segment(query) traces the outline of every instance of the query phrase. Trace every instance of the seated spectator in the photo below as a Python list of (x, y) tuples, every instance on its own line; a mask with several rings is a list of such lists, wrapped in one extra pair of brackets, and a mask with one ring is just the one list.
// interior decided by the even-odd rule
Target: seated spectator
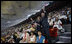
[(35, 37), (34, 32), (31, 32), (31, 34), (30, 38), (29, 43), (36, 43), (36, 35)]
[(19, 41), (23, 41), (23, 43), (28, 43), (29, 41), (29, 35), (26, 30), (23, 30), (23, 34), (22, 35), (23, 39)]
[(36, 41), (38, 43), (45, 43), (45, 38), (42, 34), (41, 31), (38, 31), (38, 35)]
[(30, 30), (33, 31), (35, 31), (35, 29), (31, 26)]
[(20, 38), (19, 34), (16, 39), (16, 43), (19, 43), (20, 39)]
[(8, 43), (15, 43), (14, 40), (15, 39), (10, 38), (8, 41)]
[(35, 31), (37, 31), (41, 29), (41, 28), (40, 24), (36, 23), (34, 23), (35, 28), (34, 26), (35, 30), (36, 29)]
[(23, 39), (18, 42), (20, 43), (24, 43), (26, 41)]
[(29, 24), (33, 24), (35, 21), (31, 18), (30, 17), (31, 23)]
[(40, 16), (38, 16), (36, 22), (36, 24), (37, 22), (39, 26), (40, 24)]
[(5, 43), (5, 38), (3, 37), (1, 37), (1, 43)]
[(36, 21), (37, 25), (35, 25), (37, 29), (35, 30), (40, 30), (41, 28), (41, 18), (42, 17), (38, 16)]
[(23, 31), (23, 28), (22, 28), (18, 31), (21, 32)]
[(38, 36), (37, 32), (38, 32), (39, 29), (40, 31), (40, 25), (39, 27), (38, 22), (37, 24), (35, 21), (34, 26), (35, 31), (34, 32), (36, 36)]

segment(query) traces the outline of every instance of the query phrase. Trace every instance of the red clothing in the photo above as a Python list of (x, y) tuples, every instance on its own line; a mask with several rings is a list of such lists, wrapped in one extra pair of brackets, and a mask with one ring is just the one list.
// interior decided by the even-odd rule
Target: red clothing
[(57, 37), (57, 30), (59, 29), (55, 28), (51, 28), (49, 29), (50, 33), (50, 36), (53, 37)]
[(46, 41), (45, 39), (45, 43), (48, 43), (47, 39)]

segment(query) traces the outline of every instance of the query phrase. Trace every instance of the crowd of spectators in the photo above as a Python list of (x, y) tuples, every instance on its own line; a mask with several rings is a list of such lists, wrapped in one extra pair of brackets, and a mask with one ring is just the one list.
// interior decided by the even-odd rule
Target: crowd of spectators
[[(1, 36), (1, 43), (55, 43), (58, 39), (59, 34), (58, 36), (59, 33), (64, 33), (65, 31), (65, 29), (63, 27), (64, 24), (70, 24), (71, 22), (71, 7), (65, 7), (56, 11), (53, 11), (46, 15), (45, 12), (42, 12), (40, 16), (37, 17), (37, 19), (30, 18), (31, 22), (30, 20), (30, 23), (21, 25), (22, 26), (17, 27), (13, 27), (10, 29), (9, 27), (9, 30), (3, 31), (5, 32), (2, 32), (6, 34), (3, 36)], [(7, 33), (8, 34), (5, 33), (6, 31)]]

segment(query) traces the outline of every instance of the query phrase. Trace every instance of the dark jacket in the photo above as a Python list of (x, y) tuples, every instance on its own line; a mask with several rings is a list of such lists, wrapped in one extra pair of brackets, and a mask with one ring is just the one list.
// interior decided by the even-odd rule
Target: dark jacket
[(46, 38), (47, 40), (48, 38), (48, 42), (51, 42), (50, 36), (49, 27), (48, 18), (47, 17), (43, 17), (41, 20), (42, 30), (44, 32), (42, 32)]
[(48, 30), (49, 29), (49, 25), (47, 17), (43, 17), (41, 20), (41, 24), (43, 29), (46, 30)]

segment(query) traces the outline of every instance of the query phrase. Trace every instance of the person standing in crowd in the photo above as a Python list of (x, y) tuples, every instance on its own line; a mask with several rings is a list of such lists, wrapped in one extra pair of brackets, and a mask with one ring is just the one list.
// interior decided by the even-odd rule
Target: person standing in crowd
[(56, 17), (53, 28), (56, 27), (58, 28), (60, 32), (64, 32), (65, 31), (62, 26), (62, 22), (57, 18), (59, 17)]
[(53, 24), (54, 20), (53, 22), (52, 17), (49, 18), (48, 16), (48, 19), (49, 27), (53, 27)]
[(30, 43), (36, 43), (36, 35), (35, 37), (34, 32), (31, 32), (30, 38), (28, 39), (30, 39), (29, 42)]
[(38, 35), (36, 41), (36, 43), (45, 43), (45, 38), (42, 34), (41, 31), (38, 31)]
[(58, 39), (58, 35), (57, 34), (58, 28), (54, 27), (55, 28), (51, 28), (49, 29), (50, 31), (51, 43), (55, 43)]
[(45, 13), (41, 13), (41, 22), (43, 34), (47, 34), (45, 35), (47, 40), (48, 40), (48, 43), (51, 43), (50, 37), (49, 26), (48, 19)]

